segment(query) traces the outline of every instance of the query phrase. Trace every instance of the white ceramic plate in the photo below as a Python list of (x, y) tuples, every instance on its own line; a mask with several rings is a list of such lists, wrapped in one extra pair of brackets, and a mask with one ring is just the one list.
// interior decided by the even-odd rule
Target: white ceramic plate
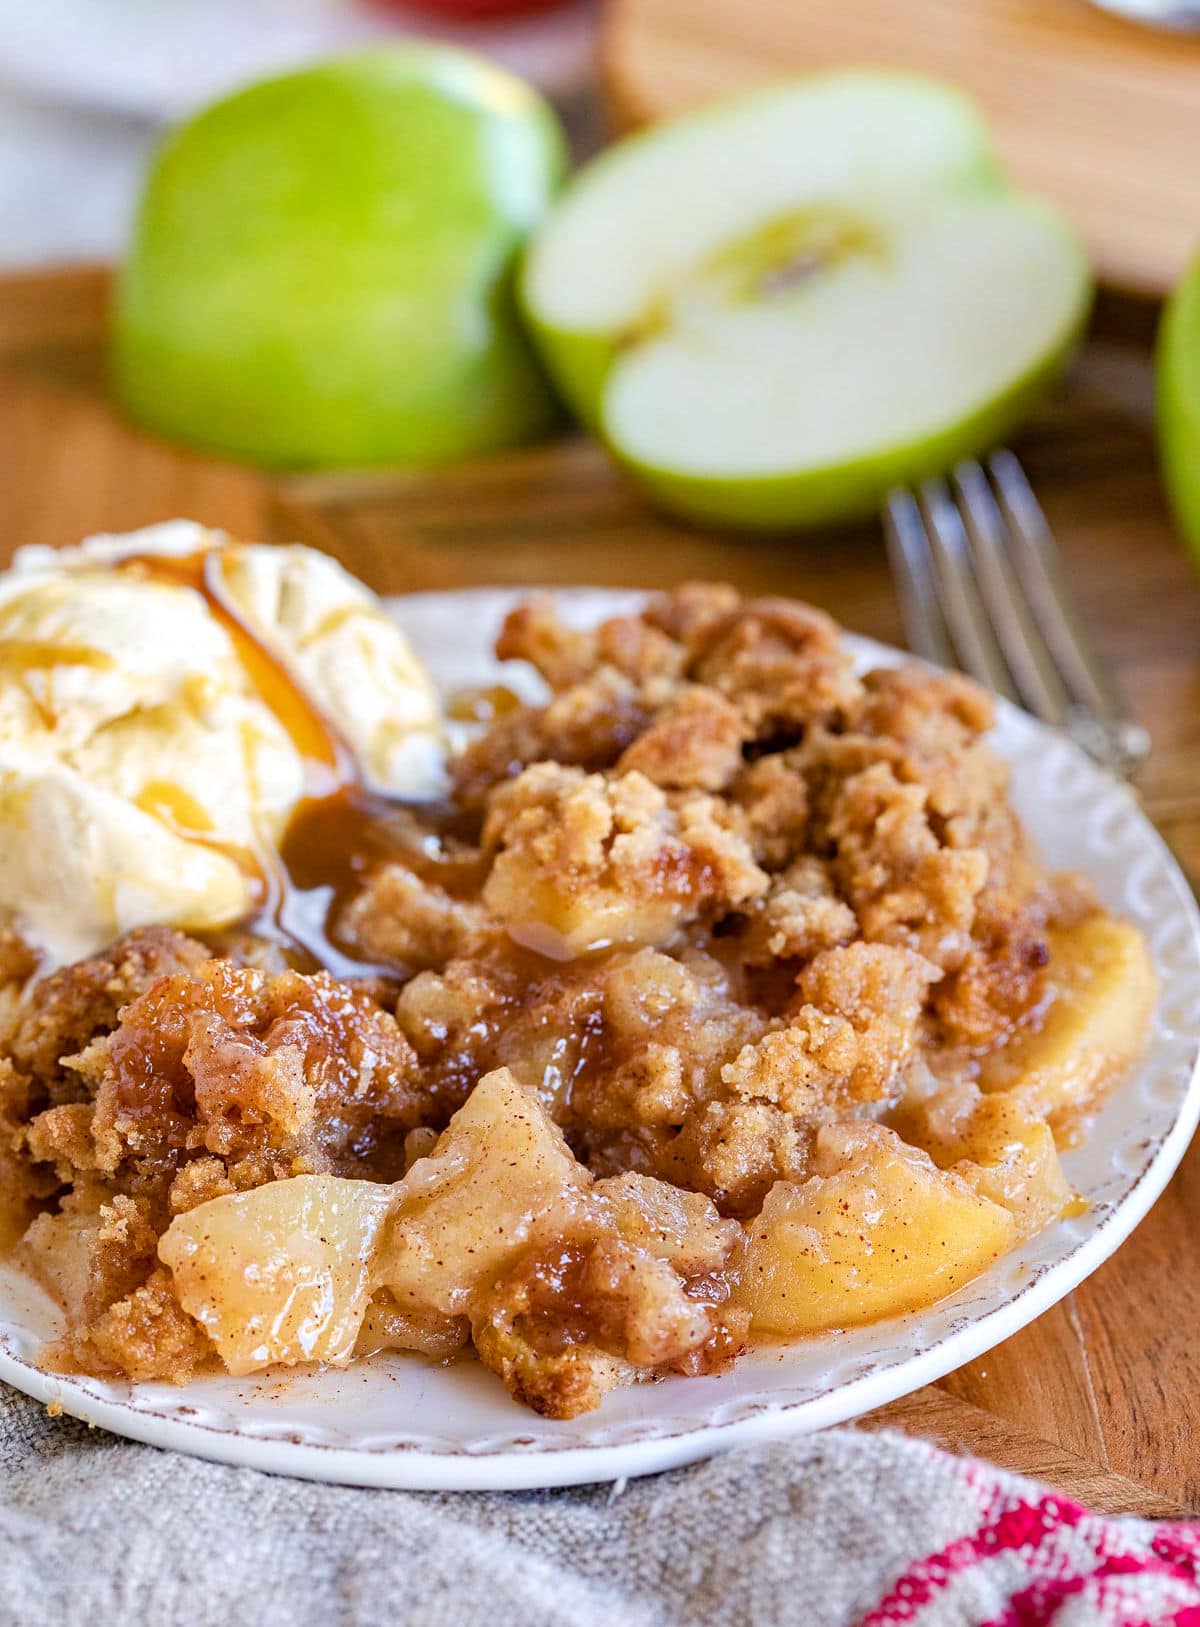
[[(347, 1370), (238, 1379), (209, 1377), (180, 1388), (70, 1380), (44, 1374), (35, 1366), (40, 1345), (57, 1330), (57, 1314), (45, 1296), (13, 1272), (0, 1272), (0, 1376), (30, 1394), (122, 1435), (213, 1459), (321, 1480), (375, 1486), (460, 1489), (542, 1487), (646, 1474), (740, 1444), (837, 1423), (914, 1390), (994, 1346), (1059, 1300), (1106, 1259), (1142, 1218), (1173, 1172), (1200, 1117), (1200, 918), (1184, 877), (1129, 791), (1096, 769), (1075, 747), (1010, 707), (1002, 707), (995, 744), (1014, 765), (1015, 800), (1051, 866), (1080, 868), (1093, 877), (1107, 905), (1137, 922), (1150, 942), (1161, 982), (1160, 1004), (1147, 1053), (1099, 1113), (1087, 1143), (1064, 1157), (1069, 1177), (1090, 1200), (1086, 1213), (1031, 1240), (959, 1292), (923, 1313), (799, 1345), (748, 1355), (727, 1375), (705, 1379), (676, 1378), (612, 1393), (598, 1411), (567, 1423), (542, 1420), (509, 1399), (497, 1378), (469, 1359), (443, 1369), (408, 1355), (376, 1358)], [(445, 689), (496, 681), (500, 671), (487, 653), (499, 620), (517, 594), (489, 590), (397, 600), (395, 610)], [(584, 623), (637, 602), (635, 596), (583, 589), (564, 596), (572, 617)], [(859, 639), (853, 645), (864, 666), (896, 661), (899, 653)]]

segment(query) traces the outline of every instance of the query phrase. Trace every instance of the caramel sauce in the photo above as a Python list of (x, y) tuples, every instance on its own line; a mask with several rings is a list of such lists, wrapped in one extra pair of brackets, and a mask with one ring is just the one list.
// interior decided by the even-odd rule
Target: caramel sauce
[(254, 904), (249, 917), (237, 925), (280, 945), (299, 970), (321, 967), (342, 978), (394, 976), (398, 968), (367, 963), (334, 936), (334, 922), (341, 906), (356, 890), (366, 869), (388, 857), (437, 874), (446, 885), (468, 887), (476, 873), (458, 875), (454, 861), (443, 854), (440, 833), (458, 817), (368, 787), (354, 749), (230, 600), (224, 581), (225, 556), (221, 545), (215, 544), (187, 556), (129, 555), (116, 566), (155, 582), (195, 590), (227, 633), (254, 692), (286, 732), (303, 764), (304, 794), (294, 810), (278, 850), (266, 839), (251, 849), (211, 838), (211, 821), (187, 794), (161, 781), (145, 787), (139, 804), (191, 839), (227, 854), (245, 875)]
[(355, 783), (327, 796), (307, 797), (295, 808), (280, 845), (281, 870), (286, 882), (268, 912), (261, 911), (250, 923), (251, 930), (301, 948), (318, 964), (340, 977), (395, 976), (400, 967), (368, 964), (335, 931), (343, 907), (360, 890), (365, 874), (381, 862), (399, 862), (426, 878), (436, 878), (448, 891), (465, 893), (480, 885), (478, 857), (458, 860), (444, 838), (461, 821), (457, 811), (437, 805), (415, 804)]
[(44, 727), (52, 731), (60, 721), (52, 699), (52, 677), (48, 676), (40, 683), (29, 681), (39, 674), (50, 675), (58, 667), (74, 667), (99, 671), (110, 670), (114, 664), (113, 658), (105, 652), (88, 646), (58, 643), (53, 640), (6, 638), (0, 640), (0, 673), (15, 679), (22, 688)]
[(72, 666), (90, 668), (96, 670), (109, 670), (115, 665), (113, 657), (106, 652), (84, 645), (61, 644), (51, 640), (4, 638), (0, 643), (0, 671), (23, 676), (29, 672), (40, 671), (60, 666)]
[(19, 1242), (28, 1228), (32, 1218), (31, 1206), (25, 1199), (0, 1191), (0, 1261), (9, 1255)]
[(338, 729), (297, 683), (285, 662), (267, 646), (230, 600), (224, 582), (225, 553), (220, 545), (216, 544), (187, 556), (129, 555), (118, 561), (118, 567), (164, 585), (189, 588), (202, 596), (209, 610), (228, 635), (256, 694), (286, 731), (304, 765), (307, 795), (330, 794), (346, 784), (359, 784), (361, 777), (355, 754)]
[(482, 723), (487, 723), (511, 714), (520, 708), (523, 703), (515, 691), (503, 684), (484, 687), (468, 687), (460, 690), (451, 697), (447, 706), (447, 715), (452, 721)]
[(182, 836), (195, 837), (210, 834), (213, 829), (212, 819), (201, 804), (181, 787), (169, 780), (153, 780), (146, 784), (135, 800), (135, 806), (173, 829)]

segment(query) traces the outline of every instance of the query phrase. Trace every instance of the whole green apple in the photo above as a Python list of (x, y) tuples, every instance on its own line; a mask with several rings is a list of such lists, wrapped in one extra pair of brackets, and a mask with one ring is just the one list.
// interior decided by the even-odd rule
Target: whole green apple
[(998, 169), (985, 125), (971, 103), (950, 87), (911, 74), (858, 70), (810, 76), (718, 104), (630, 138), (593, 161), (571, 184), (529, 247), (522, 276), (522, 303), (561, 392), (653, 498), (686, 517), (741, 527), (786, 529), (870, 512), (891, 486), (943, 470), (1008, 435), (1053, 378), (1088, 316), (1091, 283), (1086, 259), (1072, 231), (1049, 207), (1007, 187)]
[(1196, 260), (1168, 302), (1160, 325), (1157, 349), (1157, 419), (1160, 453), (1164, 478), (1180, 529), (1200, 564), (1200, 259)]
[(166, 435), (272, 466), (304, 467), (440, 461), (519, 442), (543, 431), (555, 416), (555, 404), (522, 331), (513, 290), (515, 260), (529, 231), (543, 218), (565, 166), (564, 142), (552, 111), (532, 89), (481, 59), (444, 48), (412, 45), (372, 50), (262, 82), (212, 106), (170, 134), (151, 167), (116, 295), (112, 364), (118, 397), (134, 417)]

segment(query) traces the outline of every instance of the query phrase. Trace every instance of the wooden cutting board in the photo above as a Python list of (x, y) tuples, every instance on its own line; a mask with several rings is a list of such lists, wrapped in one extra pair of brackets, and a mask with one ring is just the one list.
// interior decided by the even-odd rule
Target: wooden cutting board
[(956, 81), (976, 96), (992, 119), (1001, 151), (1015, 178), (1059, 202), (1081, 231), (1104, 281), (1127, 292), (1157, 296), (1168, 291), (1200, 244), (1200, 36), (1158, 34), (1097, 10), (1081, 0), (821, 0), (610, 0), (601, 55), (609, 103), (619, 126), (645, 122), (787, 73), (846, 65), (887, 64), (919, 69)]
[[(655, 588), (695, 575), (730, 579), (744, 589), (809, 597), (861, 632), (896, 642), (900, 627), (880, 539), (874, 526), (828, 537), (741, 541), (667, 521), (644, 507), (592, 444), (569, 438), (475, 463), (422, 474), (270, 478), (158, 442), (123, 423), (106, 398), (102, 355), (108, 281), (98, 272), (0, 279), (0, 567), (24, 542), (69, 543), (92, 531), (128, 529), (182, 514), (251, 538), (307, 541), (327, 549), (382, 592), (486, 584), (589, 583)], [(932, 1387), (874, 1414), (868, 1424), (902, 1428), (1050, 1481), (1097, 1508), (1154, 1515), (1200, 1510), (1200, 1438), (1194, 1426), (1200, 1364), (1200, 1143), (1149, 1218), (1105, 1266), (1063, 1302), (1011, 1340)], [(1122, 401), (1136, 401), (1145, 384), (1144, 361), (1092, 350), (1077, 390), (1041, 419), (1020, 448), (1062, 545), (1089, 624), (1155, 739), (1155, 751), (1141, 782), (1147, 805), (1195, 880), (1200, 874), (1200, 587), (1166, 522), (1145, 418), (1106, 399), (1118, 379)]]

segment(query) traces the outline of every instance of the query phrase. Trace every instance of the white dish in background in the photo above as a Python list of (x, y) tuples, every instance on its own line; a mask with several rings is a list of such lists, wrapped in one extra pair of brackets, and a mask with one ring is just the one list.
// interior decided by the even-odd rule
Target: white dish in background
[[(202, 1379), (181, 1388), (61, 1378), (37, 1370), (37, 1350), (55, 1332), (57, 1313), (39, 1290), (12, 1270), (0, 1270), (0, 1375), (19, 1389), (121, 1435), (220, 1461), (329, 1482), (411, 1488), (529, 1488), (613, 1479), (666, 1469), (730, 1447), (838, 1423), (916, 1389), (999, 1343), (1064, 1296), (1110, 1255), (1145, 1214), (1178, 1163), (1200, 1115), (1200, 916), (1185, 879), (1128, 788), (1110, 779), (1065, 740), (1009, 706), (1002, 706), (995, 745), (1014, 766), (1014, 799), (1051, 866), (1078, 868), (1091, 875), (1107, 905), (1138, 923), (1150, 944), (1161, 982), (1161, 999), (1146, 1053), (1101, 1107), (1086, 1143), (1064, 1154), (1068, 1176), (1090, 1201), (1086, 1211), (1024, 1244), (962, 1290), (924, 1312), (801, 1344), (749, 1354), (729, 1374), (707, 1379), (674, 1378), (612, 1393), (598, 1411), (568, 1422), (543, 1420), (510, 1399), (497, 1378), (472, 1359), (441, 1368), (414, 1356), (376, 1358), (342, 1371)], [(487, 653), (500, 619), (519, 593), (484, 590), (397, 599), (395, 612), (445, 690), (512, 679)], [(573, 618), (585, 623), (637, 603), (637, 595), (578, 589), (563, 597)], [(899, 653), (858, 638), (851, 644), (864, 666), (896, 661)]]
[(489, 22), (443, 22), (431, 14), (390, 12), (353, 0), (91, 0), (0, 0), (0, 79), (13, 88), (48, 100), (154, 122), (173, 119), (249, 81), (332, 54), (390, 38), (427, 37), (481, 52), (556, 98), (577, 94), (587, 82), (591, 67), (595, 19), (595, 0), (578, 0), (544, 13)]
[(1200, 32), (1200, 4), (1195, 0), (1091, 0), (1098, 8), (1133, 22), (1164, 31), (1190, 33)]

